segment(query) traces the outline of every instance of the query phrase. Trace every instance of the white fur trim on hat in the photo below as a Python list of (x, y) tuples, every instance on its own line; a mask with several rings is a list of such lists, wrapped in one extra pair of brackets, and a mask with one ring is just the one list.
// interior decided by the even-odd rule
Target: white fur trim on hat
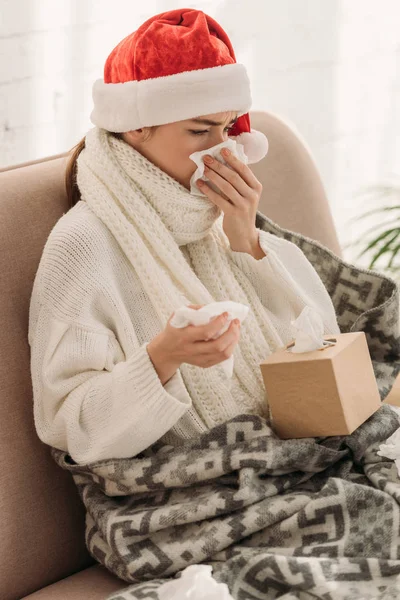
[(123, 132), (150, 126), (165, 124), (213, 113), (229, 111), (237, 111), (239, 117), (249, 111), (251, 104), (250, 83), (245, 66), (239, 63), (235, 63), (215, 67), (190, 71), (139, 81), (131, 81), (124, 83), (104, 83), (103, 78), (95, 81), (92, 92), (94, 107), (90, 117), (92, 124), (112, 132)]

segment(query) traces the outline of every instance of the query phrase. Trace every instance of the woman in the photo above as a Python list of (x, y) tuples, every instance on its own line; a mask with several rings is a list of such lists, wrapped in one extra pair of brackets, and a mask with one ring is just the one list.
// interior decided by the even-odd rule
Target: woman
[[(251, 129), (248, 113), (251, 105), (249, 82), (244, 66), (237, 63), (228, 36), (215, 21), (198, 9), (176, 9), (151, 18), (117, 45), (106, 60), (103, 79), (96, 82), (93, 89), (94, 108), (91, 119), (95, 126), (79, 144), (66, 173), (72, 208), (56, 223), (46, 243), (36, 276), (31, 299), (29, 331), (35, 424), (40, 439), (51, 446), (67, 451), (76, 463), (134, 456), (159, 439), (175, 445), (240, 413), (267, 415), (265, 392), (259, 364), (268, 355), (293, 338), (292, 322), (307, 304), (316, 307), (323, 319), (326, 333), (339, 333), (334, 307), (320, 277), (297, 245), (256, 228), (255, 221), (262, 186), (246, 164), (233, 155), (224, 157), (229, 167), (216, 159), (207, 167), (206, 176), (216, 187), (199, 182), (200, 196), (190, 192), (190, 182), (197, 166), (188, 156), (232, 139), (242, 144), (250, 163), (261, 159), (268, 151), (265, 136)], [(175, 309), (188, 304), (194, 309), (214, 301), (232, 300), (246, 304), (251, 310), (241, 327), (233, 321), (226, 332), (213, 341), (228, 317), (223, 315), (205, 325), (176, 329), (169, 324)], [(233, 378), (229, 380), (220, 364), (234, 354)]]

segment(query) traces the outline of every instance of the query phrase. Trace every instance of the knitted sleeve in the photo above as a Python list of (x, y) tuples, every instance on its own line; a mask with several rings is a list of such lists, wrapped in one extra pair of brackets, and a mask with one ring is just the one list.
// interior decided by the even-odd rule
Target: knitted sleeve
[(30, 336), (35, 428), (39, 437), (44, 443), (68, 452), (73, 459), (79, 464), (110, 458), (132, 457), (148, 447), (170, 429), (191, 405), (191, 399), (184, 385), (179, 369), (163, 387), (147, 352), (145, 343), (126, 358), (115, 336), (111, 331), (97, 331), (92, 328), (65, 322), (54, 317), (44, 304), (40, 308), (35, 330)]
[[(265, 231), (259, 229), (259, 243), (266, 256), (258, 260), (249, 254), (229, 250), (231, 259), (244, 273), (257, 292), (262, 303), (278, 315), (293, 300), (316, 308), (322, 316), (325, 328), (324, 333), (329, 334), (340, 333), (334, 306), (327, 290), (317, 272), (300, 248), (292, 242)], [(286, 315), (291, 314), (287, 310)]]

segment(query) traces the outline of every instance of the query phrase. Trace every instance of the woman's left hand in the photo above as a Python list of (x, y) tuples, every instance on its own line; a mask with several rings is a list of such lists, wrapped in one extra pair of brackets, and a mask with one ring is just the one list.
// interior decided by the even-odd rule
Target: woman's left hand
[(198, 180), (199, 189), (215, 204), (224, 212), (223, 229), (229, 240), (232, 251), (247, 252), (258, 245), (258, 232), (255, 225), (256, 214), (262, 191), (262, 185), (255, 176), (247, 165), (241, 161), (230, 152), (227, 156), (223, 149), (222, 154), (227, 163), (232, 169), (212, 157), (212, 162), (207, 162), (205, 155), (204, 160), (205, 168), (204, 175), (221, 190), (221, 194), (217, 193), (205, 182)]

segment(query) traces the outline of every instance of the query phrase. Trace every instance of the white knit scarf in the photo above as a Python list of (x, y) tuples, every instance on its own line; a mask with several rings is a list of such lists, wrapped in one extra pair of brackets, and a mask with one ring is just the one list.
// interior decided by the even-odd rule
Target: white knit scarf
[[(86, 135), (86, 146), (78, 158), (77, 182), (83, 199), (112, 232), (138, 275), (159, 319), (161, 332), (174, 311), (183, 304), (205, 304), (216, 301), (232, 300), (246, 304), (251, 308), (241, 328), (241, 338), (234, 351), (234, 371), (232, 379), (227, 379), (221, 365), (205, 368), (182, 363), (180, 370), (193, 404), (190, 410), (199, 416), (206, 427), (211, 427), (241, 412), (255, 413), (267, 416), (266, 394), (259, 365), (270, 353), (288, 341), (282, 339), (271, 319), (271, 313), (262, 303), (250, 281), (228, 255), (229, 242), (222, 228), (222, 213), (210, 200), (192, 195), (185, 187), (153, 164), (130, 145), (106, 131), (95, 127)], [(192, 268), (179, 247), (186, 245), (192, 264)], [(298, 313), (304, 307), (299, 304)]]

